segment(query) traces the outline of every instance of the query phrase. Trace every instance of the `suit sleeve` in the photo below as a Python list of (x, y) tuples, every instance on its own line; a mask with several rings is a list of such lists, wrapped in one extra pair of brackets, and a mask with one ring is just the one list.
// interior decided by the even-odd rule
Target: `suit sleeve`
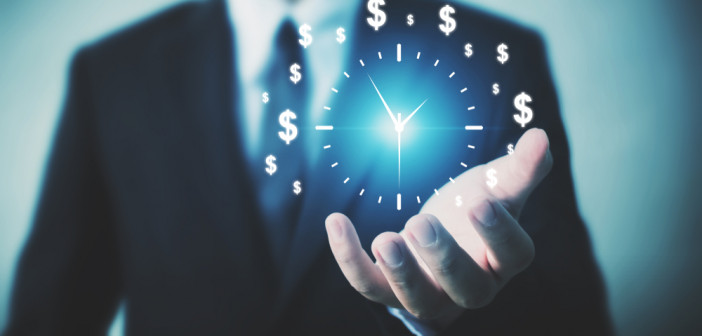
[(21, 255), (14, 281), (10, 310), (10, 319), (5, 335), (96, 334), (105, 334), (116, 309), (121, 288), (117, 242), (106, 184), (102, 174), (98, 144), (95, 112), (91, 103), (91, 85), (89, 78), (87, 51), (82, 50), (74, 59), (70, 68), (70, 78), (68, 95), (54, 141), (30, 235)]
[(548, 66), (543, 41), (534, 33), (528, 43), (533, 47), (526, 64), (525, 84), (533, 94), (534, 102), (532, 106), (537, 116), (531, 126), (542, 128), (547, 132), (554, 161), (553, 170), (534, 191), (527, 202), (519, 221), (534, 241), (536, 249), (535, 260), (529, 268), (511, 280), (489, 306), (480, 309), (468, 311), (440, 335), (510, 335), (519, 330), (521, 334), (560, 335), (603, 335), (612, 334), (601, 275), (594, 259), (587, 230), (579, 214), (575, 197), (568, 144), (560, 113), (555, 89)]

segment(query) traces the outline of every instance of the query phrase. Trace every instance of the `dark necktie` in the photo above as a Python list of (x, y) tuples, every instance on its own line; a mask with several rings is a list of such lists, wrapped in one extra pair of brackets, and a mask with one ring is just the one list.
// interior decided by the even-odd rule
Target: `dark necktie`
[[(305, 160), (303, 138), (300, 128), (308, 114), (307, 109), (308, 92), (305, 78), (294, 83), (289, 77), (294, 75), (290, 69), (293, 64), (299, 64), (298, 72), (302, 73), (305, 68), (301, 47), (297, 42), (296, 30), (290, 21), (286, 21), (280, 27), (277, 34), (275, 47), (271, 53), (270, 64), (265, 80), (270, 100), (264, 107), (262, 131), (262, 149), (258, 166), (253, 168), (258, 181), (258, 200), (271, 253), (277, 270), (282, 270), (291, 245), (292, 237), (299, 217), (304, 191), (299, 194), (294, 193), (294, 182), (299, 180), (302, 187)], [(275, 157), (275, 171), (272, 171), (271, 156)], [(293, 113), (296, 118), (292, 118)]]

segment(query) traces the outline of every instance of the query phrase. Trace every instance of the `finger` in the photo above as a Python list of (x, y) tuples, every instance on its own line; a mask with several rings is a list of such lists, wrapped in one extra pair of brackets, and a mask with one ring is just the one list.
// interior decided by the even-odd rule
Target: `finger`
[(491, 301), (497, 289), (497, 284), (489, 272), (481, 267), (458, 245), (454, 239), (438, 220), (434, 216), (427, 214), (419, 214), (410, 219), (405, 228), (409, 240), (443, 289), (454, 302), (462, 307), (472, 309), (482, 307)]
[(470, 206), (469, 219), (486, 246), (488, 263), (493, 271), (497, 276), (498, 283), (502, 284), (518, 273), (525, 269), (534, 260), (534, 245), (531, 239), (514, 218), (498, 201), (481, 199)]
[(403, 305), (405, 309), (417, 317), (425, 319), (439, 316), (445, 312), (444, 310), (451, 301), (420, 267), (416, 260), (409, 250), (404, 240), (399, 234), (392, 232), (387, 232), (379, 235), (372, 244), (371, 249), (381, 270), (387, 279), (395, 295)]
[(484, 176), (489, 177), (489, 169), (494, 169), (493, 175), (497, 180), (497, 184), (482, 184), (486, 189), (495, 197), (504, 203), (508, 211), (518, 218), (521, 209), (532, 190), (542, 181), (551, 169), (553, 161), (549, 148), (549, 141), (545, 132), (541, 129), (533, 128), (524, 133), (516, 145), (514, 153), (494, 160), (484, 166), (485, 172)]
[(345, 215), (338, 213), (333, 213), (327, 217), (325, 224), (331, 249), (333, 254), (343, 273), (351, 285), (356, 290), (369, 300), (398, 308), (402, 307), (392, 291), (386, 279), (380, 270), (378, 266), (374, 264), (368, 255), (362, 248), (356, 232), (351, 222)]

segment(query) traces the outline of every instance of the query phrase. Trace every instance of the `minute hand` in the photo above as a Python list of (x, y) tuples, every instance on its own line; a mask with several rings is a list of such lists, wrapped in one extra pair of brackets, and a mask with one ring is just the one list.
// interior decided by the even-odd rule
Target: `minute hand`
[(394, 115), (393, 114), (388, 105), (382, 96), (377, 87), (370, 76), (369, 74), (368, 76), (372, 84), (381, 100), (384, 105), (385, 108), (392, 120), (394, 125), (398, 126), (398, 121)]

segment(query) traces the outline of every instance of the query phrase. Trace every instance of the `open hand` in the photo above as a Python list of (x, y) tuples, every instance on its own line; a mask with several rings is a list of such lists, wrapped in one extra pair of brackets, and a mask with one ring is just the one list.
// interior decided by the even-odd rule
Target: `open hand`
[[(363, 250), (353, 225), (347, 217), (339, 213), (330, 214), (325, 223), (332, 251), (342, 271), (349, 282), (357, 291), (370, 300), (393, 307), (405, 309), (418, 318), (427, 319), (452, 320), (465, 309), (480, 308), (490, 303), (501, 288), (514, 276), (529, 266), (534, 257), (534, 247), (531, 239), (518, 223), (520, 213), (530, 193), (550, 171), (552, 163), (548, 139), (543, 129), (531, 129), (522, 136), (513, 153), (467, 171), (443, 187), (426, 202), (419, 214), (411, 218), (400, 233), (386, 232), (375, 237), (371, 248), (376, 264)], [(486, 184), (486, 172), (491, 169), (495, 170), (498, 183), (492, 187)], [(457, 196), (466, 201), (457, 203)]]

